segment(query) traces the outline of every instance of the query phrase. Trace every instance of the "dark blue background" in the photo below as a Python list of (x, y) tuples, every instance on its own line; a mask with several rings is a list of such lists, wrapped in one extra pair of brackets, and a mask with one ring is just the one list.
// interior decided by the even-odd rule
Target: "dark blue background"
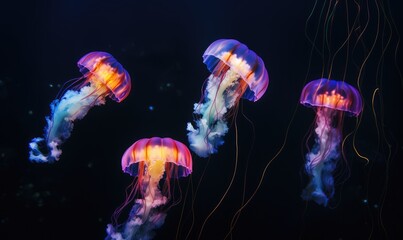
[[(235, 181), (225, 200), (205, 226), (202, 239), (222, 239), (228, 233), (230, 220), (241, 204), (243, 191), (248, 198), (254, 190), (267, 163), (280, 151), (268, 169), (258, 192), (250, 203), (243, 211), (233, 232), (233, 239), (369, 239), (385, 239), (385, 231), (390, 239), (402, 237), (401, 177), (402, 143), (402, 87), (394, 59), (394, 52), (398, 38), (394, 30), (390, 49), (386, 52), (383, 75), (375, 81), (376, 63), (381, 57), (381, 46), (377, 45), (363, 74), (362, 91), (366, 105), (362, 123), (355, 140), (361, 154), (369, 157), (371, 161), (368, 165), (353, 152), (351, 136), (346, 143), (345, 152), (351, 175), (336, 187), (336, 196), (329, 209), (301, 201), (300, 194), (307, 181), (303, 171), (305, 147), (304, 137), (314, 121), (314, 111), (298, 105), (300, 92), (305, 82), (321, 76), (322, 63), (317, 54), (310, 55), (312, 47), (305, 35), (305, 25), (316, 1), (118, 1), (18, 1), (3, 3), (0, 9), (0, 107), (0, 239), (102, 239), (113, 212), (124, 200), (124, 191), (132, 180), (121, 172), (120, 159), (127, 147), (140, 138), (156, 136), (173, 138), (187, 144), (186, 123), (192, 120), (193, 104), (199, 101), (201, 84), (210, 75), (200, 58), (210, 43), (220, 38), (234, 38), (244, 43), (264, 60), (270, 76), (270, 85), (262, 99), (254, 103), (242, 101), (237, 119), (239, 138), (239, 164)], [(126, 100), (119, 104), (110, 100), (103, 106), (93, 108), (84, 119), (76, 122), (72, 135), (62, 147), (63, 153), (60, 161), (52, 165), (33, 164), (28, 161), (28, 143), (30, 139), (41, 135), (50, 104), (59, 91), (58, 85), (80, 75), (75, 62), (89, 51), (107, 51), (117, 58), (132, 76), (132, 92)], [(235, 126), (232, 125), (218, 154), (212, 156), (209, 162), (194, 155), (193, 187), (202, 179), (194, 204), (195, 220), (188, 239), (195, 239), (205, 218), (221, 197), (230, 181), (235, 159)], [(170, 209), (164, 225), (157, 232), (156, 239), (175, 239), (183, 204)], [(184, 210), (179, 239), (185, 239), (192, 222), (188, 196)], [(377, 98), (375, 104), (378, 123), (383, 131), (378, 134), (371, 110), (372, 90), (381, 86), (382, 102)], [(402, 5), (396, 0), (390, 2), (394, 20), (400, 30)], [(346, 53), (334, 63), (333, 77), (339, 80)], [(346, 117), (343, 132), (348, 133), (354, 130), (355, 119)], [(346, 81), (354, 86), (358, 69), (351, 67)], [(345, 26), (339, 23), (333, 26), (335, 42)], [(371, 4), (371, 26), (367, 31), (374, 31), (375, 10)], [(315, 15), (307, 30), (310, 37), (315, 34), (313, 21), (319, 18)], [(183, 179), (181, 183), (184, 196), (190, 179)], [(384, 136), (391, 145), (391, 158), (388, 158), (389, 151)], [(367, 34), (364, 43), (369, 43), (373, 34)], [(244, 177), (247, 165), (247, 179), (244, 191)], [(402, 60), (400, 50), (396, 61)], [(358, 49), (370, 47), (358, 45)]]

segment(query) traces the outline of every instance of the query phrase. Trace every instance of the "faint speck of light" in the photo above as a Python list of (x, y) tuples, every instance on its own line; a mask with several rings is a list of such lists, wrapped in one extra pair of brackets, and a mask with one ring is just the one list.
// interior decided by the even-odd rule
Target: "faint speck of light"
[(33, 111), (31, 110), (29, 110), (28, 113), (29, 115), (33, 115)]
[(94, 166), (93, 162), (89, 162), (87, 165), (88, 168), (92, 168)]
[(148, 108), (149, 111), (153, 111), (154, 110), (154, 106), (150, 105)]

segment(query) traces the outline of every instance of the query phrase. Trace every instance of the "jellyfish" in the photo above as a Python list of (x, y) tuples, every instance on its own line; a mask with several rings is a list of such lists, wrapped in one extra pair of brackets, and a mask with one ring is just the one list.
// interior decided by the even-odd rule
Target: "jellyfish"
[[(134, 178), (131, 191), (123, 205), (115, 211), (114, 216), (115, 220), (125, 206), (134, 200), (134, 206), (132, 208), (128, 220), (123, 224), (118, 225), (108, 224), (107, 229), (107, 239), (114, 239), (118, 240), (127, 239), (151, 239), (154, 235), (154, 230), (160, 227), (164, 222), (166, 214), (162, 208), (164, 205), (168, 204), (172, 196), (170, 180), (188, 176), (192, 171), (192, 157), (188, 148), (183, 144), (170, 138), (164, 138), (155, 137), (142, 139), (137, 141), (127, 149), (122, 158), (122, 171), (128, 174)], [(159, 187), (161, 181), (164, 186)], [(133, 200), (137, 196), (141, 197)]]
[(50, 116), (46, 118), (47, 126), (44, 131), (44, 137), (33, 138), (29, 145), (30, 150), (29, 159), (34, 162), (53, 162), (59, 160), (62, 151), (59, 146), (66, 141), (70, 136), (73, 126), (73, 122), (77, 119), (82, 119), (93, 106), (105, 104), (105, 98), (108, 97), (117, 102), (123, 101), (128, 95), (131, 89), (131, 79), (129, 74), (115, 58), (111, 54), (104, 52), (90, 52), (81, 58), (77, 64), (82, 76), (77, 79), (73, 79), (69, 86), (64, 91), (63, 95), (55, 100), (50, 104), (51, 112)]
[(259, 100), (265, 92), (269, 83), (269, 79), (267, 71), (261, 58), (254, 52), (245, 45), (236, 40), (230, 39), (220, 39), (212, 43), (206, 50), (203, 55), (203, 60), (211, 74), (207, 80), (207, 84), (204, 88), (203, 98), (201, 102), (194, 104), (195, 123), (195, 127), (190, 123), (187, 124), (188, 136), (191, 150), (201, 157), (207, 157), (212, 154), (217, 152), (217, 148), (224, 143), (223, 138), (228, 131), (226, 116), (230, 115), (229, 110), (237, 108), (240, 98), (244, 98), (253, 101)]
[(303, 200), (312, 200), (320, 205), (327, 206), (329, 199), (331, 199), (334, 193), (334, 179), (332, 175), (340, 155), (340, 143), (342, 139), (342, 127), (344, 114), (352, 116), (358, 116), (362, 110), (362, 101), (359, 92), (352, 86), (342, 81), (331, 80), (323, 78), (309, 82), (302, 91), (300, 99), (300, 103), (305, 106), (313, 108), (316, 112), (315, 141), (313, 148), (306, 155), (305, 169), (310, 178), (309, 183), (302, 193)]

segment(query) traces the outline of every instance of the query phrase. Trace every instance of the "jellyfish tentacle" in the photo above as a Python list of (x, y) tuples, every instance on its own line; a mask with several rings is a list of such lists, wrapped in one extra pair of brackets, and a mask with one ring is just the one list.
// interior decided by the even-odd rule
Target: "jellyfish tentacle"
[[(95, 90), (94, 86), (90, 85), (82, 88), (78, 91), (68, 90), (60, 100), (54, 100), (51, 104), (51, 117), (46, 117), (47, 125), (48, 126), (45, 130), (46, 139), (42, 138), (34, 138), (30, 144), (31, 151), (30, 152), (30, 160), (37, 162), (51, 162), (59, 160), (62, 151), (58, 148), (66, 139), (70, 137), (74, 125), (73, 122), (77, 119), (81, 119), (88, 113), (89, 109), (95, 105), (101, 105), (105, 103), (105, 98), (100, 95), (90, 95)], [(43, 153), (37, 143), (45, 141), (47, 145), (49, 153)], [(106, 91), (104, 89), (101, 93)]]
[(189, 131), (188, 136), (191, 143), (189, 147), (201, 157), (206, 157), (209, 155), (217, 152), (217, 148), (224, 143), (223, 138), (228, 131), (227, 121), (224, 117), (228, 110), (234, 106), (239, 98), (239, 92), (236, 90), (241, 81), (239, 74), (229, 69), (222, 78), (219, 76), (210, 75), (206, 90), (206, 94), (204, 102), (205, 103), (195, 104), (194, 109), (194, 113), (201, 116), (201, 118), (196, 120), (196, 127), (195, 129), (191, 123), (188, 123), (187, 130)]
[(315, 134), (315, 145), (311, 152), (307, 153), (305, 168), (311, 179), (307, 187), (303, 190), (302, 197), (305, 200), (312, 200), (321, 205), (327, 206), (329, 199), (333, 197), (334, 193), (334, 180), (332, 174), (336, 166), (338, 160), (340, 156), (339, 152), (339, 148), (341, 140), (341, 134), (338, 128), (334, 128), (332, 121), (340, 112), (329, 108), (321, 107), (317, 109), (317, 112)]
[(129, 218), (125, 224), (115, 227), (111, 224), (107, 224), (107, 237), (104, 239), (113, 240), (121, 240), (144, 239), (152, 239), (155, 233), (155, 230), (159, 228), (165, 221), (166, 214), (158, 209), (167, 203), (167, 197), (163, 196), (158, 186), (159, 180), (151, 177), (146, 177), (142, 183), (143, 191), (143, 198), (134, 200), (136, 201), (130, 212)]

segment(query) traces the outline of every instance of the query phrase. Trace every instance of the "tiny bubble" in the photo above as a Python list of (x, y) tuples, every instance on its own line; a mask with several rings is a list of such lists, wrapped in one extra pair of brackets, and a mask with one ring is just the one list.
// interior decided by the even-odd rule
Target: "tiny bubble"
[(88, 168), (92, 168), (93, 166), (93, 162), (89, 162), (87, 165)]

